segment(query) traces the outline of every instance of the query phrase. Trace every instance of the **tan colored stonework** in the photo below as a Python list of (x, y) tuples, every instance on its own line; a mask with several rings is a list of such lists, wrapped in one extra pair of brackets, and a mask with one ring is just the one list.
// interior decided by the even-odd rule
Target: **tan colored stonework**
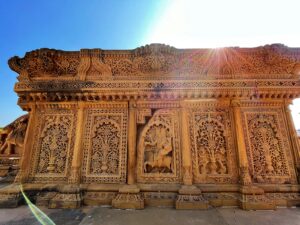
[[(210, 206), (238, 206), (244, 209), (272, 209), (278, 206), (292, 206), (300, 203), (299, 190), (300, 146), (288, 107), (292, 99), (300, 97), (300, 49), (292, 48), (277, 44), (254, 48), (190, 49), (179, 49), (159, 44), (152, 44), (132, 50), (118, 50), (84, 49), (72, 52), (49, 49), (41, 49), (27, 53), (24, 58), (14, 57), (9, 60), (10, 67), (19, 74), (15, 89), (19, 96), (18, 104), (30, 114), (18, 175), (15, 180), (15, 185), (22, 183), (25, 191), (36, 192), (38, 204), (47, 204), (51, 207), (78, 207), (82, 204), (94, 205), (111, 204), (117, 208), (143, 208), (148, 205), (161, 206), (173, 206), (179, 209), (206, 209)], [(0, 190), (0, 204), (10, 201), (10, 206), (16, 206), (20, 199), (17, 192), (12, 198), (7, 188)]]

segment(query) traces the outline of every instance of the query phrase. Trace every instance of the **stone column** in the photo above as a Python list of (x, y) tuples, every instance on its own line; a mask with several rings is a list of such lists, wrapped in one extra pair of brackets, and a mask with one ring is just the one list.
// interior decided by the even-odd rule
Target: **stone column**
[(69, 183), (75, 184), (79, 184), (80, 182), (80, 178), (81, 174), (80, 173), (81, 169), (82, 157), (83, 152), (82, 151), (83, 127), (84, 129), (84, 110), (83, 105), (80, 101), (78, 104), (77, 119), (76, 128), (75, 139), (72, 162), (71, 168), (71, 172), (69, 180)]
[(197, 187), (193, 185), (192, 164), (191, 152), (190, 143), (190, 138), (189, 125), (187, 105), (183, 101), (180, 108), (181, 126), (181, 150), (182, 156), (183, 178), (183, 184), (178, 191), (178, 193), (175, 205), (176, 209), (207, 209), (209, 205), (207, 200), (204, 199), (202, 195), (201, 190)]
[(119, 189), (119, 193), (117, 195), (112, 201), (112, 205), (114, 208), (125, 209), (144, 209), (144, 200), (141, 195), (139, 187), (136, 184), (136, 137), (137, 133), (136, 128), (136, 101), (129, 101), (129, 108), (128, 131), (128, 153), (127, 166), (128, 164), (127, 171), (127, 185), (125, 185)]
[(241, 195), (239, 201), (239, 207), (243, 209), (249, 210), (258, 209), (276, 209), (274, 202), (269, 202), (264, 193), (264, 190), (252, 184), (252, 181), (249, 172), (249, 168), (245, 140), (246, 135), (243, 128), (241, 108), (239, 100), (233, 100), (232, 103), (234, 115), (234, 120), (236, 137), (237, 141), (237, 146), (239, 162), (239, 166), (240, 182), (242, 186), (240, 188), (240, 193)]
[(192, 185), (193, 180), (192, 173), (192, 162), (191, 157), (190, 138), (189, 130), (188, 113), (186, 107), (182, 107), (181, 110), (181, 143), (182, 155), (183, 175), (183, 181), (184, 185)]
[(300, 145), (296, 131), (291, 113), (289, 106), (291, 103), (291, 101), (286, 101), (285, 104), (285, 112), (286, 116), (289, 135), (291, 141), (291, 145), (293, 150), (293, 155), (294, 155), (296, 170), (297, 168), (298, 181), (300, 184)]
[(238, 157), (239, 161), (240, 176), (240, 180), (241, 184), (246, 185), (250, 184), (252, 183), (251, 178), (249, 174), (249, 169), (247, 157), (246, 147), (245, 140), (244, 141), (245, 136), (243, 128), (241, 112), (240, 103), (239, 101), (232, 101), (232, 103), (234, 114), (234, 118), (235, 130), (237, 142)]
[(134, 101), (130, 101), (132, 102), (129, 102), (129, 116), (128, 135), (128, 173), (127, 182), (130, 186), (131, 185), (136, 183), (136, 134), (137, 136), (136, 127), (136, 104)]
[(33, 103), (29, 106), (30, 108), (28, 124), (25, 136), (24, 141), (22, 152), (20, 160), (20, 168), (18, 173), (15, 179), (14, 183), (24, 183), (28, 179), (30, 171), (30, 167), (32, 164), (31, 158), (32, 158), (33, 143), (34, 137), (35, 129), (36, 123), (35, 125), (36, 117), (36, 105), (37, 104)]

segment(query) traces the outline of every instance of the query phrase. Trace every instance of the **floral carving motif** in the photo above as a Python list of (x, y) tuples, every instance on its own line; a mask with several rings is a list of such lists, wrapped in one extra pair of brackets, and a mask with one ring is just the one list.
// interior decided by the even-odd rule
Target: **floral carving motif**
[(120, 138), (120, 129), (118, 125), (114, 121), (108, 120), (100, 120), (94, 127), (94, 134), (92, 138), (91, 157), (90, 172), (93, 174), (117, 174), (119, 170), (119, 160)]
[(204, 108), (200, 110), (197, 108), (193, 108), (190, 115), (191, 133), (191, 142), (193, 161), (193, 169), (194, 179), (196, 183), (234, 183), (238, 181), (237, 172), (237, 168), (233, 146), (231, 132), (231, 125), (228, 110), (220, 108)]
[(69, 131), (71, 123), (70, 119), (66, 117), (48, 117), (48, 123), (42, 132), (41, 139), (40, 148), (41, 148), (38, 162), (37, 173), (62, 173), (65, 171), (66, 163), (68, 149), (69, 139), (70, 141), (69, 135)]
[(276, 122), (274, 115), (260, 114), (261, 115), (255, 114), (257, 115), (248, 115), (248, 120), (249, 138), (252, 151), (253, 168), (254, 178), (256, 182), (265, 182), (265, 179), (271, 179), (277, 176), (289, 176), (288, 167), (286, 161), (286, 157), (283, 151), (282, 146), (280, 133), (278, 130)]
[(209, 117), (202, 120), (200, 116), (196, 116), (195, 121), (198, 127), (197, 132), (196, 139), (197, 147), (198, 153), (197, 151), (199, 162), (199, 170), (200, 174), (228, 174), (227, 167), (227, 161), (226, 142), (224, 132), (224, 127), (217, 119), (213, 119)]
[(42, 49), (27, 53), (25, 57), (21, 59), (17, 57), (10, 58), (9, 64), (21, 73), (24, 72), (26, 73), (28, 77), (48, 77), (46, 76), (54, 77), (58, 77), (64, 75), (75, 76), (77, 73), (77, 67), (79, 66), (80, 60), (79, 55), (68, 55), (62, 54), (58, 51), (50, 49)]
[(87, 116), (84, 134), (84, 138), (83, 142), (84, 146), (84, 155), (82, 169), (82, 178), (84, 183), (124, 183), (126, 179), (127, 143), (127, 118), (128, 108), (127, 104), (118, 103), (117, 105), (109, 104), (100, 105), (96, 108), (87, 110)]
[[(122, 51), (90, 50), (83, 50), (76, 52), (66, 52), (58, 50), (48, 49), (41, 49), (27, 53), (24, 58), (14, 57), (10, 59), (9, 64), (11, 68), (23, 76), (48, 78), (64, 76), (65, 77), (78, 75), (81, 76), (82, 71), (88, 72), (89, 80), (104, 79), (103, 75), (110, 77), (110, 75), (116, 76), (127, 77), (126, 79), (131, 79), (136, 76), (140, 76), (148, 77), (152, 75), (169, 75), (166, 77), (177, 77), (183, 75), (191, 78), (228, 78), (233, 79), (238, 78), (294, 78), (299, 76), (299, 53), (295, 54), (292, 50), (283, 45), (277, 44), (254, 48), (252, 50), (240, 48), (204, 49), (184, 50), (158, 44), (152, 44), (133, 50)], [(92, 60), (92, 67), (87, 71), (89, 65)]]

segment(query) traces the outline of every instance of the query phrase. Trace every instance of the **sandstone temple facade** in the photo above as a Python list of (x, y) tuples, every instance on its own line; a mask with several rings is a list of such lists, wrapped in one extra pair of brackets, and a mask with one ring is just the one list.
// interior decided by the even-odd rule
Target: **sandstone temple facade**
[(29, 52), (22, 58), (14, 57), (9, 60), (9, 67), (19, 74), (15, 89), (19, 97), (18, 105), (29, 114), (27, 129), (21, 151), (20, 168), (13, 184), (0, 189), (0, 206), (13, 208), (22, 202), (20, 186), (36, 205), (46, 205), (51, 208), (64, 207), (79, 207), (83, 205), (111, 205), (117, 208), (132, 208), (141, 209), (147, 206), (173, 206), (179, 209), (205, 209), (211, 206), (238, 206), (244, 209), (273, 209), (279, 206), (292, 206), (300, 204), (300, 146), (289, 108), (292, 100), (300, 96), (300, 49), (277, 44), (254, 48), (188, 49), (177, 49), (163, 44), (153, 44), (131, 50), (83, 49), (79, 51), (65, 51), (50, 49), (41, 49)]

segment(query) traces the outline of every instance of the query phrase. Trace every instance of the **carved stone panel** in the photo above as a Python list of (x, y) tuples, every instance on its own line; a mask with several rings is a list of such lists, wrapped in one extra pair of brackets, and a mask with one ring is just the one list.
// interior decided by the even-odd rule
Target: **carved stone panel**
[(247, 135), (246, 140), (248, 161), (249, 161), (250, 172), (254, 182), (261, 183), (293, 183), (295, 180), (295, 176), (294, 171), (289, 168), (293, 168), (289, 142), (288, 143), (287, 130), (283, 118), (284, 118), (280, 108), (275, 109), (269, 108), (262, 109), (248, 108), (243, 110), (244, 112), (244, 125)]
[(145, 183), (162, 183), (179, 182), (180, 178), (180, 155), (179, 148), (180, 144), (179, 133), (179, 120), (178, 111), (175, 109), (158, 109), (153, 115), (143, 128), (141, 130), (138, 141), (138, 152), (137, 175), (138, 182)]
[(191, 140), (192, 160), (194, 180), (195, 183), (237, 183), (237, 163), (235, 149), (233, 144), (231, 118), (229, 109), (214, 107), (201, 107), (197, 106), (191, 109), (189, 123), (190, 121), (190, 134)]
[(82, 174), (83, 182), (88, 183), (126, 183), (127, 137), (127, 116), (128, 116), (126, 103), (122, 108), (104, 108), (106, 105), (101, 105), (94, 109), (87, 109), (87, 119), (86, 119), (83, 145), (84, 149), (84, 154)]
[(75, 134), (76, 112), (75, 110), (56, 109), (47, 109), (47, 112), (38, 109), (37, 116), (38, 119), (33, 147), (33, 165), (30, 172), (30, 180), (34, 182), (52, 182), (67, 181), (69, 174), (73, 153), (74, 139)]

